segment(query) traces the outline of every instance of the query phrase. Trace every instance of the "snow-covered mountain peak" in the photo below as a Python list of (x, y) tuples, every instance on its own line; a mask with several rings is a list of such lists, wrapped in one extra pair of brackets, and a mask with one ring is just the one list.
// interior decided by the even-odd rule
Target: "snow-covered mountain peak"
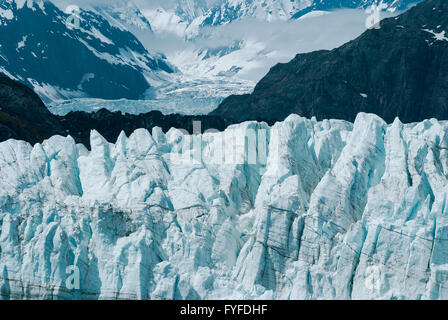
[(45, 6), (45, 1), (43, 0), (4, 0), (4, 2), (8, 3), (15, 6), (17, 9), (21, 9), (25, 7), (32, 9), (38, 9), (44, 10)]
[(204, 22), (205, 25), (218, 25), (232, 22), (237, 19), (246, 18), (253, 18), (269, 22), (281, 20), (288, 20), (298, 11), (307, 8), (312, 4), (312, 0), (298, 0), (294, 1), (288, 0), (273, 1), (259, 0), (228, 0), (220, 6), (211, 10), (207, 13), (207, 17)]
[(146, 18), (138, 7), (132, 2), (117, 1), (113, 1), (107, 5), (97, 6), (93, 8), (100, 13), (113, 24), (117, 24), (122, 27), (126, 29), (130, 29), (135, 28), (142, 30), (150, 31), (152, 30), (150, 22)]

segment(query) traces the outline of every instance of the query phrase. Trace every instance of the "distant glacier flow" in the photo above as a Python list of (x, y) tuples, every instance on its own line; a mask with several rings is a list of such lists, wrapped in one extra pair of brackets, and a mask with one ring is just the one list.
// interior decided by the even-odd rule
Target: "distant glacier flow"
[[(142, 41), (147, 47), (161, 45), (158, 49), (166, 54), (167, 58), (178, 70), (171, 74), (164, 74), (159, 80), (151, 79), (151, 87), (141, 99), (146, 99), (142, 102), (129, 100), (109, 101), (103, 99), (77, 98), (71, 100), (55, 99), (47, 105), (53, 113), (63, 115), (71, 111), (82, 111), (91, 112), (103, 108), (113, 111), (120, 111), (135, 114), (158, 110), (166, 114), (176, 113), (183, 114), (207, 114), (216, 109), (223, 100), (231, 95), (251, 94), (257, 81), (263, 77), (273, 65), (279, 62), (289, 62), (297, 53), (323, 49), (332, 49), (355, 38), (365, 30), (365, 21), (367, 14), (361, 10), (342, 10), (322, 16), (311, 17), (289, 22), (270, 23), (257, 21), (237, 22), (231, 25), (209, 28), (203, 31), (200, 38), (185, 41), (181, 37), (170, 41), (165, 39), (166, 34), (150, 37), (149, 42)], [(171, 45), (164, 47), (172, 41), (176, 43), (175, 49)], [(384, 13), (384, 17), (391, 14)], [(316, 29), (317, 24), (320, 28)]]
[(397, 119), (391, 126), (375, 115), (360, 113), (353, 124), (340, 120), (315, 121), (293, 115), (271, 127), (263, 123), (249, 122), (229, 127), (226, 131), (189, 136), (174, 128), (165, 134), (156, 128), (151, 132), (137, 129), (129, 138), (122, 134), (114, 144), (108, 143), (95, 130), (91, 134), (91, 152), (70, 137), (56, 136), (34, 147), (25, 142), (9, 140), (0, 144), (0, 294), (2, 298), (161, 299), (448, 299), (448, 210), (447, 206), (448, 162), (448, 123), (432, 119), (413, 124), (403, 124)]
[[(152, 1), (146, 4), (120, 0), (90, 4), (81, 3), (85, 13), (92, 12), (109, 24), (112, 31), (118, 28), (132, 32), (153, 58), (158, 57), (158, 64), (165, 63), (173, 73), (154, 69), (145, 77), (150, 88), (136, 96), (101, 96), (93, 94), (84, 94), (82, 89), (98, 78), (93, 71), (85, 72), (76, 79), (76, 94), (61, 94), (56, 87), (35, 88), (54, 113), (63, 114), (72, 111), (94, 111), (100, 108), (131, 113), (144, 113), (158, 109), (164, 113), (205, 114), (215, 109), (227, 96), (251, 93), (257, 81), (263, 77), (274, 64), (290, 61), (296, 54), (315, 50), (335, 48), (355, 38), (365, 30), (368, 13), (363, 10), (372, 4), (373, 0), (341, 2), (325, 1), (257, 1), (249, 0), (227, 1)], [(388, 5), (378, 18), (383, 18), (397, 14), (415, 1), (403, 0), (399, 1), (387, 0)], [(130, 101), (109, 102), (100, 100), (116, 98), (147, 99), (141, 104)], [(62, 11), (66, 10), (66, 0), (52, 0)], [(112, 32), (96, 27), (107, 35)], [(165, 53), (161, 55), (153, 54), (154, 50)], [(80, 79), (86, 74), (85, 80)]]
[(250, 81), (243, 81), (221, 77), (213, 79), (197, 78), (196, 79), (180, 74), (168, 76), (170, 80), (162, 84), (148, 95), (145, 99), (135, 100), (123, 99), (115, 100), (111, 100), (88, 98), (81, 98), (66, 100), (57, 100), (47, 104), (48, 109), (54, 114), (61, 115), (65, 115), (72, 111), (95, 112), (103, 108), (113, 112), (120, 111), (123, 113), (136, 114), (146, 113), (154, 110), (159, 111), (166, 115), (170, 114), (193, 115), (204, 115), (214, 111), (226, 97), (233, 94), (246, 94), (251, 93), (255, 84)]
[(71, 112), (81, 111), (86, 112), (96, 112), (102, 109), (106, 109), (113, 112), (120, 111), (118, 112), (136, 115), (153, 111), (159, 111), (165, 115), (173, 114), (190, 115), (194, 115), (207, 114), (216, 109), (224, 98), (220, 97), (215, 98), (211, 97), (206, 97), (195, 99), (183, 99), (179, 100), (173, 99), (135, 100), (119, 99), (121, 100), (108, 100), (88, 98), (83, 98), (60, 101), (53, 102), (47, 105), (48, 109), (54, 114), (63, 116)]

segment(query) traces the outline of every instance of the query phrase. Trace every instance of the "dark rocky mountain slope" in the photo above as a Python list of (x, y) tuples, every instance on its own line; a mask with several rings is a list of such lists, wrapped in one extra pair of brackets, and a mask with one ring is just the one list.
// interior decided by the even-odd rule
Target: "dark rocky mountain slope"
[(404, 122), (414, 122), (429, 118), (448, 119), (448, 0), (428, 0), (414, 7), (400, 16), (383, 20), (379, 29), (368, 30), (358, 38), (332, 51), (320, 51), (297, 55), (290, 63), (276, 65), (257, 85), (252, 94), (239, 96), (230, 96), (211, 114), (240, 121), (249, 120), (262, 120), (270, 123), (281, 120), (294, 113), (307, 117), (315, 116), (319, 119), (335, 118), (353, 121), (359, 112), (368, 112), (377, 114), (390, 123), (398, 116)]
[(29, 88), (23, 84), (12, 80), (0, 74), (0, 142), (12, 138), (24, 140), (34, 143), (42, 140), (54, 134), (62, 134), (63, 131), (58, 118), (50, 113), (38, 96)]

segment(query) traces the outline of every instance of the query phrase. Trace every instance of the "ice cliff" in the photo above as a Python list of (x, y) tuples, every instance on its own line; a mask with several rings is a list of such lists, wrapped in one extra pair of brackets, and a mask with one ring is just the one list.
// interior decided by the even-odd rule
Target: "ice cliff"
[(113, 145), (95, 132), (91, 132), (91, 152), (68, 137), (55, 136), (34, 147), (25, 142), (9, 140), (0, 144), (0, 294), (1, 298), (120, 299), (393, 299), (448, 299), (448, 210), (447, 206), (448, 160), (448, 123), (432, 119), (414, 124), (403, 124), (397, 119), (391, 126), (375, 115), (360, 113), (353, 124), (338, 120), (317, 122), (293, 115), (271, 127), (263, 123), (249, 122), (229, 127), (225, 132), (188, 136), (175, 129), (165, 134), (156, 128), (152, 132), (137, 130), (128, 138), (123, 133)]

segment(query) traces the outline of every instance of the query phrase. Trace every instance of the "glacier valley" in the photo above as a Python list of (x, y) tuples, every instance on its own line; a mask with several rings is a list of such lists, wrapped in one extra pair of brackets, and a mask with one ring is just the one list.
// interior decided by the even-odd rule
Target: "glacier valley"
[(391, 126), (375, 115), (360, 113), (354, 124), (340, 120), (310, 120), (293, 115), (269, 128), (265, 123), (248, 122), (232, 126), (225, 131), (189, 136), (174, 128), (164, 134), (158, 127), (149, 132), (140, 128), (128, 137), (121, 133), (114, 145), (92, 130), (90, 151), (69, 137), (56, 136), (33, 146), (23, 141), (9, 140), (0, 144), (0, 296), (5, 299), (361, 299), (448, 299), (448, 214), (447, 202), (448, 170), (448, 122), (433, 119), (413, 124), (403, 124), (397, 119)]

